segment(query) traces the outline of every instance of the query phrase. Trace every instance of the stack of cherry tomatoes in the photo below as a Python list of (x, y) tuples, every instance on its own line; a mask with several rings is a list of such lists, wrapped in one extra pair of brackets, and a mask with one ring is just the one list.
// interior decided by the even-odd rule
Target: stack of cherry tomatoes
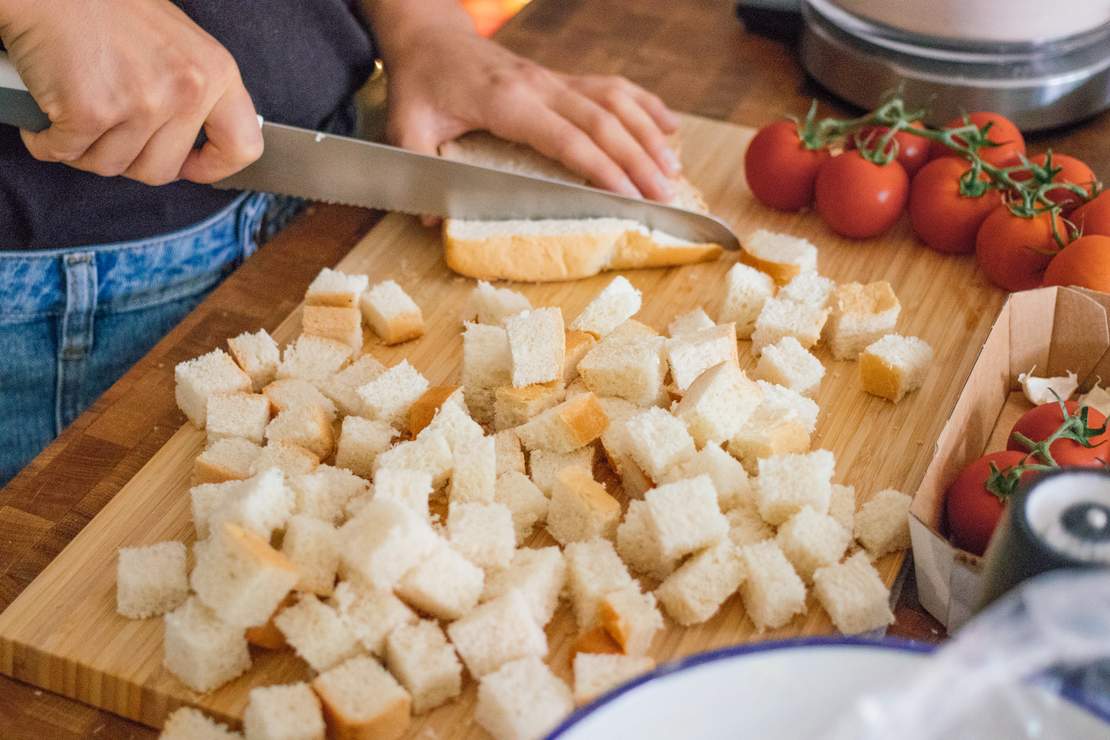
[[(886, 232), (907, 209), (913, 231), (922, 242), (938, 252), (956, 254), (976, 253), (982, 271), (993, 283), (1007, 290), (1022, 290), (1047, 285), (1075, 285), (1110, 292), (1110, 191), (1103, 192), (1094, 172), (1078, 158), (1051, 152), (1027, 158), (1023, 135), (1011, 121), (996, 113), (978, 112), (950, 122), (937, 132), (925, 128), (918, 114), (904, 115), (899, 99), (860, 119), (815, 121), (812, 111), (804, 121), (782, 120), (762, 128), (752, 140), (745, 155), (745, 171), (750, 189), (761, 202), (778, 210), (795, 211), (813, 206), (828, 226), (838, 234), (863, 240)], [(875, 121), (898, 119), (894, 132)]]

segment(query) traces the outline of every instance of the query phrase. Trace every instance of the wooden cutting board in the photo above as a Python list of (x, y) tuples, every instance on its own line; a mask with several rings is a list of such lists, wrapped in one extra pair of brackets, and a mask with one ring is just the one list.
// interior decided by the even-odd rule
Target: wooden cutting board
[[(934, 442), (968, 374), (1005, 295), (986, 284), (970, 257), (944, 257), (915, 243), (904, 221), (882, 238), (859, 243), (834, 236), (814, 214), (781, 214), (760, 206), (749, 193), (743, 175), (743, 153), (753, 130), (688, 116), (681, 133), (686, 176), (702, 190), (713, 211), (733, 224), (741, 238), (759, 227), (805, 236), (820, 247), (820, 271), (838, 281), (890, 280), (902, 302), (898, 331), (923, 337), (936, 349), (936, 362), (923, 388), (896, 406), (861, 392), (855, 363), (834, 361), (821, 349), (817, 351), (829, 370), (817, 398), (822, 410), (813, 444), (836, 452), (838, 481), (856, 486), (860, 503), (884, 487), (915, 491), (932, 454)], [(191, 703), (224, 720), (238, 721), (251, 687), (307, 679), (309, 670), (293, 654), (253, 651), (254, 666), (246, 675), (208, 696), (193, 694), (162, 667), (162, 620), (130, 621), (115, 613), (116, 550), (171, 539), (193, 542), (187, 492), (193, 460), (203, 449), (204, 434), (185, 424), (0, 617), (0, 672), (158, 728), (175, 707)], [(438, 231), (422, 228), (413, 218), (393, 214), (381, 221), (337, 267), (345, 271), (368, 273), (373, 281), (395, 278), (423, 308), (430, 332), (419, 340), (390, 349), (372, 342), (367, 349), (388, 365), (406, 357), (435, 384), (457, 382), (461, 363), (460, 311), (473, 282), (449, 272), (442, 259)], [(831, 633), (834, 629), (811, 596), (808, 613), (780, 629), (757, 634), (735, 595), (710, 622), (687, 630), (671, 624), (653, 645), (652, 656), (659, 662), (722, 646), (758, 640)], [(717, 262), (676, 269), (633, 271), (625, 274), (645, 295), (639, 319), (663, 331), (674, 315), (703, 305), (713, 317), (722, 292), (723, 276), (736, 257), (731, 254)], [(415, 720), (407, 736), (485, 737), (472, 718), (475, 684), (468, 680), (462, 698)], [(569, 320), (613, 277), (606, 275), (571, 283), (516, 286), (538, 306), (561, 306)], [(548, 629), (551, 666), (569, 681), (569, 655), (574, 633), (573, 616), (564, 604)], [(299, 310), (274, 333), (279, 342), (291, 341), (299, 332)], [(904, 556), (892, 555), (877, 564), (887, 584), (894, 580)], [(741, 343), (741, 358), (746, 367), (753, 365), (746, 341)], [(550, 542), (542, 531), (533, 544)]]

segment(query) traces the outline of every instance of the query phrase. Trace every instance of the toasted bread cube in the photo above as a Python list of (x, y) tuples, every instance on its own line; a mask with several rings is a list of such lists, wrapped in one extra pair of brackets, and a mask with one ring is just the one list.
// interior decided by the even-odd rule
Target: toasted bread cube
[(425, 331), (424, 319), (421, 309), (413, 300), (395, 281), (387, 280), (372, 286), (360, 299), (360, 307), (367, 324), (371, 327), (384, 344), (393, 345), (405, 342), (422, 336)]
[(496, 472), (499, 479), (508, 472), (514, 472), (522, 474), (526, 473), (526, 467), (524, 453), (519, 438), (514, 430), (503, 430), (493, 435), (495, 442)]
[(296, 684), (256, 687), (250, 690), (248, 704), (243, 716), (244, 729), (247, 736), (254, 740), (321, 740), (325, 733), (325, 725), (319, 699), (308, 684), (302, 682)]
[(775, 343), (764, 348), (754, 371), (755, 377), (786, 387), (801, 394), (811, 396), (816, 393), (825, 374), (825, 368), (819, 360), (802, 346), (794, 336), (784, 336)]
[(598, 343), (594, 335), (583, 331), (569, 330), (566, 332), (565, 345), (564, 370), (562, 380), (564, 385), (568, 385), (578, 378), (578, 365), (584, 356)]
[(640, 592), (638, 586), (634, 585), (614, 590), (604, 596), (598, 606), (598, 619), (600, 624), (621, 648), (625, 654), (632, 656), (641, 656), (646, 654), (656, 633), (663, 629), (664, 624), (662, 615), (656, 605), (656, 599), (653, 594)]
[(422, 561), (403, 576), (396, 589), (396, 594), (407, 603), (421, 611), (438, 619), (449, 620), (458, 619), (472, 610), (478, 602), (483, 590), (484, 574), (480, 567), (472, 563), (458, 551), (441, 540)]
[(242, 734), (232, 731), (225, 725), (212, 720), (199, 710), (192, 707), (182, 706), (167, 717), (158, 740), (242, 740)]
[(295, 509), (295, 494), (285, 483), (284, 475), (278, 470), (268, 470), (223, 490), (228, 494), (211, 508), (206, 522), (202, 522), (203, 517), (196, 517), (197, 532), (220, 528), (221, 523), (228, 522), (238, 525), (268, 542), (275, 530), (283, 528)]
[(460, 619), (451, 623), (447, 628), (448, 635), (471, 675), (479, 679), (511, 661), (530, 656), (541, 658), (547, 654), (548, 647), (545, 634), (534, 618), (527, 599), (518, 591), (513, 590), (497, 598), (480, 605)]
[(392, 588), (408, 570), (417, 565), (434, 549), (439, 539), (426, 520), (406, 506), (393, 501), (373, 500), (366, 504), (358, 514), (340, 529), (341, 559), (344, 566), (373, 588)]
[(349, 345), (355, 352), (361, 352), (363, 345), (362, 315), (357, 308), (343, 308), (339, 307), (306, 305), (303, 309), (302, 318), (302, 334), (323, 337)]
[(591, 473), (576, 467), (570, 467), (563, 470), (557, 475), (551, 497), (547, 520), (547, 528), (552, 537), (561, 544), (591, 540), (597, 537), (614, 539), (622, 511), (619, 502), (607, 493), (602, 485), (594, 480)]
[(258, 392), (274, 379), (281, 358), (277, 344), (266, 330), (262, 329), (254, 333), (244, 333), (228, 340), (228, 344), (231, 355), (242, 370), (251, 378), (253, 391)]
[(570, 328), (575, 330), (588, 332), (599, 338), (608, 334), (639, 311), (642, 303), (642, 294), (623, 276), (617, 276), (599, 293), (591, 301), (573, 321)]
[(324, 381), (317, 381), (318, 388), (344, 416), (357, 415), (361, 413), (363, 405), (357, 390), (386, 371), (385, 366), (369, 354), (363, 354), (359, 358)]
[(480, 437), (461, 446), (455, 453), (454, 466), (448, 493), (451, 503), (475, 502), (480, 503), (493, 503), (495, 496), (496, 472), (496, 444), (493, 437)]
[(566, 561), (558, 547), (551, 546), (537, 549), (523, 548), (516, 550), (510, 566), (506, 569), (490, 573), (486, 580), (481, 601), (489, 601), (515, 590), (524, 596), (537, 623), (544, 627), (551, 620), (558, 605), (560, 595), (566, 583), (567, 573)]
[(427, 471), (404, 469), (381, 468), (375, 472), (373, 496), (375, 500), (389, 500), (404, 505), (430, 522), (429, 499), (434, 490), (432, 477)]
[(893, 332), (900, 313), (900, 304), (893, 290), (887, 281), (866, 284), (848, 283), (838, 287), (831, 302), (832, 310), (826, 330), (831, 351), (837, 359), (856, 359), (864, 349), (884, 336)]
[(285, 348), (276, 375), (276, 379), (297, 378), (312, 381), (324, 381), (344, 368), (352, 358), (353, 350), (349, 345), (335, 340), (309, 335), (302, 335), (292, 344)]
[(677, 567), (678, 557), (664, 557), (658, 534), (648, 523), (649, 516), (647, 502), (640, 500), (635, 500), (630, 502), (627, 512), (617, 531), (617, 549), (624, 562), (637, 573), (658, 581), (665, 579)]
[(890, 593), (865, 553), (861, 551), (854, 554), (842, 563), (834, 564), (818, 569), (814, 574), (814, 591), (818, 600), (829, 615), (837, 629), (846, 634), (858, 634), (885, 627), (895, 621), (889, 605)]
[(837, 563), (844, 554), (851, 540), (851, 533), (846, 530), (835, 520), (826, 514), (820, 514), (807, 506), (787, 520), (779, 529), (777, 536), (778, 544), (798, 574), (806, 584), (811, 584), (814, 572), (819, 568)]
[(242, 480), (250, 477), (251, 467), (262, 450), (258, 445), (246, 439), (235, 437), (216, 441), (197, 458), (194, 463), (192, 481), (195, 485), (205, 483), (219, 483), (236, 480)]
[(322, 410), (313, 406), (305, 406), (287, 410), (280, 413), (265, 427), (265, 435), (267, 443), (283, 443), (292, 444), (306, 449), (321, 459), (328, 457), (334, 448), (334, 432), (331, 424)]
[(877, 493), (861, 506), (855, 517), (855, 537), (867, 550), (874, 559), (892, 552), (907, 549), (911, 546), (908, 521), (908, 511), (913, 498), (893, 489), (884, 489)]
[(357, 656), (317, 676), (312, 682), (312, 687), (321, 700), (329, 737), (345, 740), (394, 740), (404, 735), (410, 723), (411, 698), (390, 673), (371, 657)]
[(562, 402), (565, 397), (565, 388), (560, 380), (547, 383), (531, 385), (517, 388), (508, 385), (494, 390), (494, 429), (500, 431), (520, 426), (536, 416)]
[(630, 455), (652, 480), (658, 480), (669, 469), (693, 457), (696, 452), (694, 441), (688, 432), (684, 422), (662, 409), (653, 407), (640, 412), (625, 422), (628, 438)]
[(408, 429), (412, 435), (418, 434), (431, 423), (444, 404), (454, 397), (461, 397), (459, 386), (433, 386), (427, 389), (410, 407), (408, 415)]
[(485, 435), (483, 428), (470, 416), (462, 390), (453, 394), (445, 401), (423, 432), (415, 433), (418, 437), (424, 434), (439, 433), (443, 435), (451, 451), (456, 457), (466, 454), (463, 448), (478, 443)]
[(806, 612), (806, 590), (804, 584), (775, 540), (768, 540), (742, 547), (740, 551), (745, 574), (740, 590), (745, 608), (753, 624), (759, 631), (783, 626), (795, 616)]
[(574, 709), (574, 703), (570, 689), (538, 658), (530, 657), (506, 663), (496, 671), (481, 678), (474, 718), (495, 740), (535, 740), (543, 737)]
[(778, 291), (777, 298), (805, 304), (821, 309), (829, 308), (837, 287), (836, 283), (829, 278), (820, 275), (814, 271), (807, 271), (798, 274)]
[(387, 421), (373, 420), (355, 416), (348, 416), (343, 419), (334, 464), (364, 478), (371, 478), (377, 457), (390, 448), (393, 439), (397, 436), (397, 432)]
[(708, 475), (702, 475), (697, 477), (661, 485), (645, 494), (644, 500), (647, 504), (647, 523), (660, 546), (663, 560), (678, 558), (714, 544), (728, 535), (728, 521), (719, 510), (716, 492)]
[(517, 546), (522, 546), (524, 541), (532, 534), (535, 525), (546, 521), (549, 507), (549, 501), (542, 491), (524, 474), (516, 471), (509, 471), (498, 477), (495, 486), (495, 501), (507, 507), (511, 513)]
[(816, 402), (787, 387), (762, 380), (755, 381), (760, 389), (763, 399), (759, 411), (764, 412), (773, 418), (788, 418), (798, 421), (804, 428), (807, 434), (812, 434), (815, 429), (820, 410)]
[(634, 498), (642, 497), (643, 493), (654, 485), (633, 458), (631, 452), (631, 440), (628, 433), (627, 420), (640, 413), (641, 408), (628, 401), (617, 398), (603, 398), (599, 400), (609, 420), (608, 424), (601, 437), (602, 447), (611, 466), (622, 479), (622, 488), (627, 495)]
[(397, 425), (405, 422), (410, 408), (424, 393), (429, 387), (428, 380), (405, 360), (402, 361), (357, 390), (363, 404), (363, 415), (369, 418), (382, 420)]
[(743, 250), (740, 255), (741, 261), (771, 276), (777, 285), (784, 286), (802, 272), (817, 272), (817, 249), (813, 244), (802, 238), (760, 229), (749, 236), (743, 243)]
[(764, 521), (758, 512), (758, 508), (753, 498), (745, 498), (725, 514), (729, 524), (729, 538), (737, 547), (773, 539), (776, 535), (775, 529)]
[(726, 537), (716, 544), (698, 553), (690, 558), (661, 584), (655, 593), (661, 604), (674, 621), (685, 626), (703, 623), (712, 617), (720, 607), (739, 587), (744, 578), (744, 571), (737, 547)]
[(331, 306), (347, 308), (357, 307), (359, 296), (368, 289), (369, 280), (366, 275), (358, 274), (350, 274), (324, 267), (308, 287), (305, 298), (306, 304), (318, 306)]
[(507, 332), (503, 327), (469, 323), (464, 324), (462, 380), (466, 403), (475, 420), (484, 424), (492, 424), (494, 411), (494, 389), (512, 384), (512, 363)]
[(204, 429), (206, 425), (208, 400), (212, 397), (237, 393), (249, 393), (252, 389), (252, 379), (235, 362), (229, 355), (221, 350), (217, 349), (202, 356), (178, 364), (175, 368), (175, 397), (178, 406), (182, 411), (197, 428)]
[(584, 705), (637, 677), (654, 669), (656, 663), (651, 658), (623, 655), (614, 655), (579, 653), (574, 656), (573, 664), (574, 678), (574, 700), (579, 705)]
[(338, 525), (342, 522), (347, 505), (352, 500), (368, 494), (369, 487), (366, 481), (348, 470), (327, 465), (320, 465), (310, 473), (289, 477), (289, 486), (294, 491), (296, 513), (309, 516), (333, 525)]
[(164, 666), (190, 689), (202, 693), (210, 691), (239, 676), (250, 668), (251, 662), (247, 643), (242, 628), (223, 622), (197, 598), (191, 596), (179, 607), (165, 616), (164, 649)]
[(132, 619), (142, 619), (167, 613), (181, 605), (190, 594), (186, 566), (186, 548), (181, 542), (169, 541), (142, 547), (120, 548), (118, 555), (117, 580), (117, 613)]
[(741, 339), (750, 338), (756, 322), (766, 302), (773, 298), (775, 289), (774, 281), (770, 276), (751, 266), (737, 262), (731, 267), (726, 275), (726, 283), (725, 292), (718, 315), (718, 322), (734, 324), (737, 337)]
[(439, 625), (435, 621), (423, 620), (413, 625), (404, 625), (393, 631), (387, 639), (386, 652), (386, 666), (408, 691), (412, 697), (412, 709), (415, 714), (421, 714), (442, 704), (459, 695), (462, 685), (462, 666)]
[(334, 402), (322, 393), (315, 383), (298, 378), (288, 378), (271, 382), (263, 389), (263, 393), (276, 413), (306, 407), (317, 407), (322, 411), (329, 422), (334, 422), (337, 415), (337, 408)]
[(700, 307), (678, 316), (668, 324), (667, 333), (672, 338), (706, 329), (712, 328), (715, 324), (706, 313), (703, 308)]
[(933, 350), (925, 341), (918, 338), (889, 334), (868, 346), (859, 357), (859, 370), (862, 387), (866, 392), (897, 403), (908, 393), (918, 389), (923, 385), (926, 373), (933, 358)]
[(277, 470), (288, 476), (292, 476), (311, 472), (319, 466), (319, 459), (314, 453), (293, 443), (282, 441), (268, 444), (261, 448), (260, 452), (251, 465), (250, 472), (252, 476), (271, 470)]
[(528, 449), (544, 449), (560, 453), (570, 453), (599, 438), (604, 431), (608, 422), (604, 409), (592, 392), (577, 396), (543, 412), (527, 423), (516, 429), (517, 435), (524, 447)]
[(514, 315), (504, 320), (508, 338), (511, 361), (511, 385), (519, 387), (559, 380), (563, 375), (565, 355), (565, 329), (561, 310), (557, 308), (543, 308)]
[(783, 299), (775, 298), (767, 301), (758, 317), (751, 337), (753, 354), (758, 355), (767, 347), (788, 336), (794, 337), (803, 348), (810, 349), (818, 343), (828, 315), (828, 310)]
[(809, 453), (777, 455), (760, 459), (758, 468), (759, 474), (755, 483), (756, 499), (760, 514), (769, 524), (781, 525), (807, 506), (820, 514), (827, 514), (831, 495), (831, 480), (834, 473), (835, 459), (829, 450), (817, 450)]
[(451, 502), (447, 522), (447, 535), (453, 547), (474, 564), (486, 570), (495, 570), (509, 567), (515, 547), (515, 533), (510, 510), (501, 504), (493, 503), (461, 503)]
[(479, 323), (498, 326), (502, 326), (507, 317), (532, 309), (531, 303), (524, 295), (507, 288), (495, 288), (487, 281), (479, 281), (470, 294), (464, 314), (464, 320), (468, 321), (475, 320)]
[(441, 486), (447, 481), (453, 469), (454, 459), (446, 438), (442, 432), (433, 428), (427, 428), (414, 440), (402, 442), (390, 449), (378, 455), (375, 461), (375, 469), (405, 469), (423, 471), (431, 475), (435, 486)]
[(684, 423), (689, 434), (699, 448), (724, 442), (732, 438), (740, 430), (762, 401), (762, 393), (757, 384), (735, 365), (728, 363), (722, 363), (705, 371), (691, 384), (686, 393), (674, 408), (673, 414)]
[(329, 597), (333, 592), (339, 560), (338, 532), (332, 524), (304, 515), (295, 515), (289, 520), (282, 542), (282, 553), (297, 567), (300, 577), (294, 589)]
[(803, 425), (791, 417), (784, 419), (765, 412), (762, 408), (756, 411), (739, 431), (729, 441), (727, 447), (729, 452), (740, 461), (746, 471), (753, 476), (757, 474), (760, 460), (778, 455), (806, 452), (810, 447), (810, 437)]
[(340, 582), (335, 589), (334, 602), (348, 629), (352, 632), (367, 651), (380, 656), (383, 652), (386, 638), (393, 630), (402, 625), (415, 623), (418, 618), (416, 614), (390, 591), (363, 589), (348, 582)]
[(534, 450), (529, 453), (529, 467), (532, 481), (546, 496), (551, 497), (558, 474), (566, 468), (571, 467), (591, 473), (593, 468), (594, 450), (592, 446), (587, 446), (570, 453), (557, 453), (544, 450)]
[(855, 529), (856, 499), (855, 487), (851, 486), (833, 484), (828, 514), (850, 533), (854, 533)]
[(665, 349), (673, 381), (678, 393), (685, 393), (699, 376), (709, 369), (723, 363), (738, 367), (738, 350), (734, 326), (730, 322), (666, 340)]
[(603, 599), (611, 592), (628, 587), (634, 587), (635, 583), (610, 541), (601, 538), (583, 542), (568, 543), (564, 551), (567, 568), (567, 587), (573, 603), (576, 620), (580, 631), (598, 625), (598, 610)]
[(720, 447), (714, 444), (709, 444), (691, 458), (669, 469), (660, 479), (660, 483), (670, 483), (707, 474), (712, 481), (717, 494), (719, 509), (726, 512), (738, 504), (741, 500), (750, 498), (753, 494), (751, 483), (742, 465)]
[(578, 364), (579, 375), (590, 390), (601, 397), (619, 397), (641, 406), (653, 405), (662, 396), (666, 367), (664, 352), (665, 340), (649, 328), (633, 320), (629, 320), (616, 329), (585, 354)]
[(274, 619), (275, 624), (298, 655), (315, 671), (322, 672), (360, 653), (361, 646), (336, 609), (318, 600), (315, 595), (305, 594), (299, 602), (282, 610)]

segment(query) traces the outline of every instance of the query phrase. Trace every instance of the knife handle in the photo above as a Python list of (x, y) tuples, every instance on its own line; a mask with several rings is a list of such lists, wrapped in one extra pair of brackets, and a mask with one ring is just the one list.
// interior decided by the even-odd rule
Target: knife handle
[(6, 53), (0, 52), (0, 122), (35, 132), (42, 131), (52, 124), (27, 90), (14, 66), (10, 61)]

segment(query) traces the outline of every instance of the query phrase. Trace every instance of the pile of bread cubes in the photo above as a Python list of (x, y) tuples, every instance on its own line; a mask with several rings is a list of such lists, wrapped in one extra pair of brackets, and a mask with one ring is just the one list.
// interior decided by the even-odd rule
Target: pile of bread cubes
[[(836, 285), (816, 272), (816, 248), (790, 236), (757, 231), (726, 276), (717, 324), (700, 309), (674, 318), (666, 336), (635, 320), (642, 296), (624, 276), (613, 279), (567, 327), (558, 307), (533, 308), (524, 295), (481, 282), (473, 290), (464, 321), (461, 385), (434, 388), (407, 360), (386, 368), (364, 350), (363, 321), (388, 345), (416, 338), (425, 330), (421, 310), (399, 285), (326, 269), (308, 287), (300, 337), (281, 351), (266, 331), (234, 337), (228, 345), (176, 367), (176, 401), (194, 425), (207, 431), (208, 446), (196, 461), (191, 503), (195, 532), (190, 573), (185, 544), (173, 541), (119, 551), (118, 612), (133, 619), (164, 615), (166, 669), (195, 692), (210, 692), (251, 668), (249, 647), (292, 651), (311, 668), (312, 682), (252, 689), (243, 721), (246, 738), (398, 737), (420, 715), (461, 694), (464, 669), (478, 684), (475, 720), (497, 739), (542, 737), (578, 705), (653, 667), (651, 644), (668, 616), (676, 625), (702, 624), (736, 593), (757, 630), (782, 627), (807, 610), (808, 590), (842, 633), (864, 633), (890, 624), (889, 593), (871, 561), (909, 545), (906, 495), (889, 489), (875, 493), (857, 510), (855, 489), (834, 482), (834, 455), (809, 446), (819, 410), (813, 396), (826, 370), (810, 350), (823, 339), (838, 359), (858, 359), (862, 389), (895, 402), (920, 385), (932, 352), (922, 340), (893, 334), (900, 306), (888, 283)], [(565, 600), (577, 624), (572, 690), (546, 665), (548, 624)], [(182, 708), (168, 718), (166, 738), (240, 737), (194, 709)], [(750, 340), (758, 361), (749, 377), (738, 363), (738, 339)]]

